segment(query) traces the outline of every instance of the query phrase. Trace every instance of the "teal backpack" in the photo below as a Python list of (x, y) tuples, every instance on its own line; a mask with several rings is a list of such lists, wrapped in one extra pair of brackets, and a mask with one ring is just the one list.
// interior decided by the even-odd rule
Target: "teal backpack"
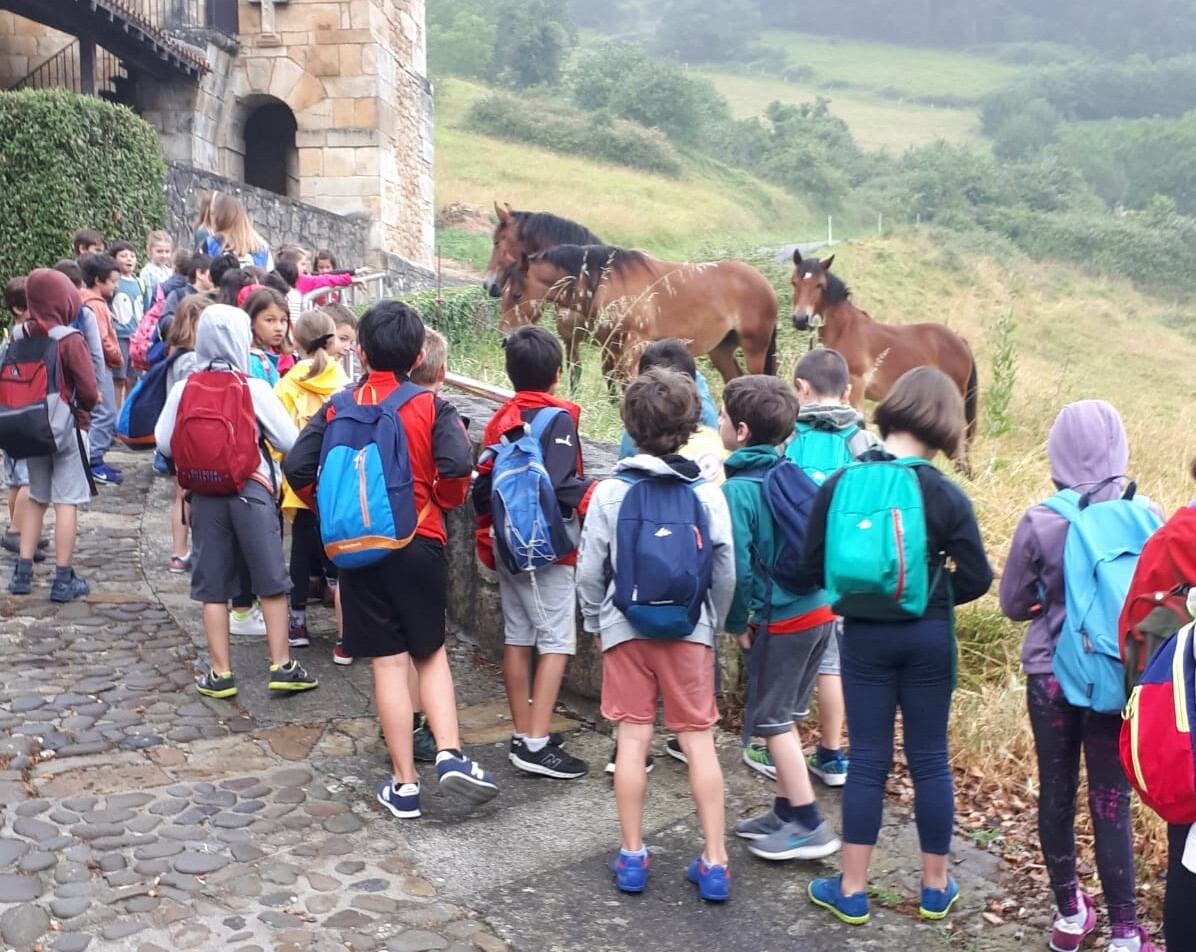
[(830, 476), (855, 460), (848, 446), (860, 429), (856, 424), (844, 429), (818, 427), (805, 422), (797, 422), (795, 435), (786, 449), (786, 457), (796, 463), (816, 485), (821, 486)]
[(825, 551), (825, 587), (836, 614), (880, 621), (910, 620), (924, 615), (932, 586), (929, 574), (929, 557), (924, 504), (916, 468), (931, 465), (924, 459), (908, 458), (898, 460), (851, 463), (845, 467), (834, 489), (827, 516)]

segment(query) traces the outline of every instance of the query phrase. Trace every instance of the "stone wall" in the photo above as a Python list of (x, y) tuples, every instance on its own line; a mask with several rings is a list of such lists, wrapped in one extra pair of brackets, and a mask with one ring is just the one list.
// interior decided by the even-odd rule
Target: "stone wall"
[(0, 89), (7, 89), (73, 41), (73, 37), (7, 11), (0, 11)]

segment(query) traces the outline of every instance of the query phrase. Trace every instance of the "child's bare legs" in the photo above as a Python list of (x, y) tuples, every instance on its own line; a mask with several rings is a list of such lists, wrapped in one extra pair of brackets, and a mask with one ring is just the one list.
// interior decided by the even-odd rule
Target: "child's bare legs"
[[(454, 684), (445, 648), (441, 647), (426, 659), (413, 659), (420, 681), (421, 696), (424, 702), (424, 712), (439, 750), (461, 750)], [(407, 732), (409, 737), (412, 712), (408, 710)]]
[(185, 558), (188, 552), (188, 528), (184, 520), (184, 492), (181, 488), (176, 486), (175, 498), (172, 505), (171, 516), (172, 555), (180, 559)]
[(275, 596), (265, 597), (259, 596), (259, 602), (266, 627), (267, 644), (272, 664), (279, 665), (286, 664), (290, 659), (288, 637), (289, 615), (286, 594), (280, 594)]
[(515, 733), (534, 738), (548, 737), (554, 707), (557, 700), (569, 656), (564, 654), (541, 654), (538, 660), (534, 681), (530, 683), (531, 647), (507, 645), (504, 649), (503, 664), (503, 675)]
[[(26, 495), (17, 502), (17, 517), (19, 521), (21, 537), (19, 557), (23, 560), (33, 560), (42, 532), (47, 505), (33, 500)], [(67, 568), (71, 567), (76, 540), (77, 510), (75, 505), (55, 504), (55, 561), (58, 568)]]
[(845, 705), (841, 677), (837, 675), (820, 675), (817, 680), (818, 698), (818, 705), (821, 733), (821, 746), (827, 750), (840, 750), (842, 746), (845, 717)]
[[(614, 790), (622, 838), (622, 849), (630, 854), (643, 850), (642, 826), (647, 784), (646, 760), (653, 736), (653, 725), (622, 722), (618, 724), (618, 746), (614, 779)], [(720, 812), (722, 799), (720, 772), (718, 781)], [(691, 759), (690, 766), (692, 787), (694, 764)]]
[(413, 714), (410, 691), (409, 672), (413, 666), (406, 652), (396, 655), (374, 658), (372, 664), (375, 695), (379, 718), (391, 760), (394, 779), (400, 784), (419, 782), (414, 762), (413, 736), (411, 729)]
[(21, 502), (28, 494), (27, 486), (10, 487), (8, 495), (8, 507), (9, 531), (18, 533), (19, 534), (21, 530), (21, 524), (19, 520), (18, 512)]
[[(420, 692), (420, 686), (418, 670), (414, 664), (408, 664), (407, 668), (408, 672), (407, 677), (408, 691), (412, 706), (413, 716), (422, 711), (422, 704)], [(340, 630), (339, 617), (338, 619), (338, 634)]]
[(844, 844), (842, 848), (842, 868), (841, 891), (843, 895), (848, 896), (865, 891), (868, 886), (868, 871), (875, 847), (871, 845), (851, 844)]
[(780, 798), (786, 799), (793, 807), (812, 803), (815, 798), (796, 726), (791, 730), (782, 734), (765, 738), (766, 745), (776, 767), (776, 795)]
[[(709, 865), (726, 865), (728, 861), (725, 843), (725, 811), (723, 774), (717, 756), (712, 730), (676, 733), (688, 761), (689, 780), (705, 842), (703, 857)], [(643, 770), (647, 749), (646, 743), (639, 755), (640, 770)], [(624, 754), (622, 748), (624, 729), (620, 728), (620, 763)], [(648, 741), (651, 737), (651, 725), (646, 725)]]
[(204, 603), (202, 611), (203, 626), (208, 645), (212, 670), (221, 675), (231, 671), (229, 620), (229, 610), (226, 602)]

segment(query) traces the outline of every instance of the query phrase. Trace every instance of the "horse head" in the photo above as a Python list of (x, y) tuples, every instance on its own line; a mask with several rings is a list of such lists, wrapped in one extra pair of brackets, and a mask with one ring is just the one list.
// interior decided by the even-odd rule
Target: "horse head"
[(795, 250), (793, 257), (795, 269), (791, 279), (793, 291), (793, 304), (792, 319), (794, 327), (799, 331), (812, 329), (821, 326), (827, 305), (835, 303), (832, 292), (843, 284), (829, 272), (834, 260), (834, 255), (820, 262), (817, 258), (803, 259), (799, 250)]
[(540, 254), (529, 256), (522, 253), (518, 263), (504, 269), (501, 285), (502, 309), (498, 330), (504, 335), (519, 326), (540, 322), (545, 304), (552, 304), (561, 309), (567, 309), (573, 306), (575, 298), (573, 291), (575, 280), (565, 269), (547, 260)]
[(493, 236), (493, 250), (482, 283), (484, 289), (493, 297), (500, 297), (504, 291), (500, 279), (505, 270), (519, 263), (522, 250), (518, 222), (509, 205), (501, 206), (496, 202), (494, 206), (498, 221)]

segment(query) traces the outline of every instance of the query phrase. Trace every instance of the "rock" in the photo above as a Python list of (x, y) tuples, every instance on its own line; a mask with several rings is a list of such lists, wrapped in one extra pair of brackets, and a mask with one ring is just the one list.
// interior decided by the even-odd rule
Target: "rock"
[(298, 917), (280, 912), (276, 910), (267, 910), (258, 915), (258, 919), (275, 928), (283, 929), (288, 928), (295, 928), (300, 926), (303, 922)]
[(174, 860), (174, 869), (180, 873), (194, 875), (205, 875), (216, 871), (227, 865), (228, 858), (218, 854), (189, 851), (183, 853)]
[(363, 825), (361, 819), (351, 812), (347, 812), (324, 821), (323, 826), (326, 831), (337, 834), (347, 834), (360, 830)]
[(482, 952), (507, 952), (508, 948), (507, 944), (496, 937), (487, 934), (482, 932), (473, 935), (473, 944)]
[(56, 859), (52, 853), (41, 851), (32, 851), (22, 857), (18, 865), (19, 871), (30, 873), (39, 872), (53, 867), (56, 863)]
[(353, 897), (350, 905), (356, 908), (384, 915), (391, 915), (401, 907), (399, 902), (386, 896), (375, 894), (366, 894)]
[(90, 873), (86, 867), (77, 863), (66, 862), (58, 864), (54, 871), (54, 878), (57, 884), (84, 882), (90, 879)]
[(103, 928), (101, 934), (104, 939), (109, 941), (113, 941), (130, 936), (144, 929), (146, 924), (133, 920), (125, 920), (111, 923), (110, 923)]
[(368, 878), (351, 884), (349, 888), (356, 891), (365, 892), (381, 892), (386, 890), (389, 884), (387, 880), (380, 878)]
[(333, 895), (325, 893), (308, 897), (305, 903), (306, 908), (312, 913), (318, 915), (332, 911), (338, 905), (338, 898)]
[(52, 948), (53, 952), (84, 952), (91, 942), (92, 938), (90, 935), (81, 933), (70, 933), (60, 935), (58, 939), (53, 943)]
[(59, 835), (59, 830), (55, 825), (29, 817), (20, 817), (13, 824), (13, 831), (18, 835), (39, 843), (50, 839)]
[(23, 841), (7, 838), (0, 838), (0, 869), (9, 865), (15, 862), (27, 853), (29, 849), (29, 844)]
[(41, 882), (35, 878), (13, 874), (0, 874), (0, 903), (23, 903), (36, 899), (42, 895), (43, 889)]
[(440, 936), (428, 931), (415, 929), (406, 932), (387, 941), (385, 948), (389, 952), (428, 952), (443, 949), (449, 944), (447, 940)]
[(131, 913), (146, 913), (154, 911), (158, 906), (160, 901), (158, 897), (150, 896), (136, 896), (129, 899), (124, 903), (125, 909)]
[(340, 929), (347, 928), (359, 928), (369, 925), (374, 921), (371, 917), (352, 909), (347, 909), (336, 913), (323, 920), (323, 927)]
[(0, 916), (0, 934), (8, 946), (19, 948), (28, 948), (50, 929), (50, 917), (43, 908), (33, 904), (22, 904), (9, 909)]
[(340, 888), (341, 882), (335, 878), (323, 874), (310, 872), (305, 874), (308, 881), (312, 888), (321, 892), (329, 892)]
[(305, 768), (286, 768), (274, 772), (270, 779), (279, 786), (288, 787), (300, 786), (312, 781), (313, 775), (311, 771)]
[(88, 909), (92, 900), (87, 897), (77, 897), (75, 898), (58, 898), (51, 900), (50, 907), (55, 918), (63, 920), (73, 918), (80, 915)]
[(350, 860), (339, 862), (335, 867), (335, 871), (344, 875), (354, 875), (362, 871), (365, 867), (365, 863), (360, 861)]
[(104, 872), (111, 872), (125, 868), (127, 864), (124, 856), (119, 853), (108, 853), (99, 858), (99, 868)]
[(139, 846), (134, 851), (134, 857), (139, 860), (153, 860), (175, 856), (183, 851), (183, 845), (177, 842), (164, 840)]

